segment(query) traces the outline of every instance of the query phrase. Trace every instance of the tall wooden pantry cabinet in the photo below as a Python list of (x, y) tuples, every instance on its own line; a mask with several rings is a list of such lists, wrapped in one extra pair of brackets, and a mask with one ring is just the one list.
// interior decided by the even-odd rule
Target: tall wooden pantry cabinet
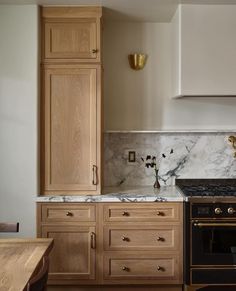
[(102, 130), (101, 119), (101, 23), (102, 11), (101, 7), (48, 7), (41, 8), (42, 38), (42, 74), (41, 135), (41, 195), (53, 195), (64, 194), (68, 195), (89, 194), (101, 194), (101, 134)]

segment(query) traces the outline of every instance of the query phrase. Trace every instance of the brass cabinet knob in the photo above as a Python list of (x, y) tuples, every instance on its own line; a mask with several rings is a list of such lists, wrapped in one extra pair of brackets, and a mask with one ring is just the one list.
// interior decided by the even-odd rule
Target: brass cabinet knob
[(92, 53), (97, 53), (98, 51), (98, 49), (92, 49)]
[(235, 212), (234, 208), (230, 207), (229, 209), (228, 207), (228, 214), (229, 214), (233, 215), (236, 211)]
[(157, 211), (157, 216), (164, 216), (164, 213), (160, 211)]
[(129, 216), (129, 213), (127, 211), (123, 211), (122, 216)]
[(129, 238), (124, 236), (122, 236), (122, 240), (125, 241), (129, 241)]
[(158, 271), (163, 271), (166, 270), (162, 267), (158, 265), (157, 268)]
[(222, 210), (219, 208), (215, 208), (215, 211), (214, 209), (215, 214), (217, 214), (218, 215), (222, 213)]
[(162, 237), (158, 236), (157, 239), (157, 241), (163, 241), (166, 240)]
[(68, 211), (66, 214), (66, 216), (68, 216), (72, 217), (73, 215), (73, 213)]
[(124, 271), (129, 271), (129, 268), (125, 266), (123, 266), (122, 269)]

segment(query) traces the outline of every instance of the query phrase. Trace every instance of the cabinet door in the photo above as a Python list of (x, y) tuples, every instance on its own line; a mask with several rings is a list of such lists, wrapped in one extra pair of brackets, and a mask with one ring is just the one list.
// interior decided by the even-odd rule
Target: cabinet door
[(97, 194), (100, 190), (100, 169), (99, 165), (100, 161), (100, 95), (97, 84), (99, 84), (100, 72), (100, 66), (76, 65), (72, 66), (62, 65), (57, 66), (50, 65), (45, 68), (44, 73), (44, 102), (43, 106), (44, 114), (44, 131), (43, 135), (44, 149), (43, 184), (42, 186), (44, 194), (61, 194), (65, 193), (70, 194)]
[(86, 61), (90, 60), (94, 62), (100, 60), (100, 24), (99, 19), (93, 18), (82, 18), (80, 19), (46, 20), (44, 24), (44, 55), (45, 59), (78, 59), (81, 61)]
[(50, 255), (50, 259), (49, 280), (52, 282), (60, 282), (57, 280), (72, 280), (70, 283), (74, 280), (81, 280), (81, 284), (85, 280), (95, 280), (95, 249), (96, 245), (95, 236), (95, 227), (85, 226), (81, 227), (75, 226), (42, 226), (42, 237), (54, 239), (54, 245), (52, 251)]

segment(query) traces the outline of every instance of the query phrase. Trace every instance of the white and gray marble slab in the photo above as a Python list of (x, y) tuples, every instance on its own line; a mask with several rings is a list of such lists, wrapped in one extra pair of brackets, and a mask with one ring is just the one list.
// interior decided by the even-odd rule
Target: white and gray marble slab
[(184, 197), (176, 186), (164, 186), (159, 189), (155, 189), (151, 186), (141, 186), (139, 187), (111, 187), (105, 188), (102, 195), (93, 195), (69, 196), (65, 195), (55, 196), (38, 196), (36, 199), (37, 202), (180, 202), (184, 201)]
[[(104, 151), (104, 182), (105, 186), (118, 186), (153, 185), (155, 180), (153, 168), (145, 168), (145, 163), (142, 162), (141, 157), (145, 158), (148, 155), (153, 155), (161, 158), (163, 152), (167, 157), (160, 159), (158, 165), (159, 169), (159, 181), (161, 185), (173, 185), (174, 178), (199, 178), (236, 178), (236, 160), (234, 157), (234, 150), (228, 140), (229, 135), (236, 135), (236, 132), (226, 133), (221, 131), (216, 133), (122, 133), (109, 133), (105, 134)], [(127, 162), (129, 149), (136, 152), (136, 163), (132, 164)], [(174, 153), (170, 154), (172, 148)]]

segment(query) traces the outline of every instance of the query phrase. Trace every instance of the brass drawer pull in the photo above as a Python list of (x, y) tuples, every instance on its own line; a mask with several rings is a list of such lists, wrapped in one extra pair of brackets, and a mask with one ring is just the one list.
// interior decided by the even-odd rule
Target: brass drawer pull
[(164, 241), (166, 240), (162, 237), (159, 237), (158, 235), (157, 240), (158, 241)]
[(73, 216), (73, 213), (68, 211), (66, 214), (66, 216), (71, 217)]
[(164, 216), (164, 212), (158, 211), (157, 212), (157, 216)]
[(130, 241), (128, 237), (123, 236), (122, 239), (124, 241), (128, 241), (126, 242)]
[(127, 271), (128, 273), (129, 269), (129, 268), (125, 266), (123, 266), (122, 269), (123, 271)]
[(92, 53), (95, 53), (93, 54), (98, 53), (98, 49), (92, 49)]
[(123, 211), (122, 216), (129, 216), (129, 213), (127, 211)]
[(158, 265), (157, 267), (157, 271), (164, 271), (166, 270), (162, 267)]
[(97, 185), (98, 184), (97, 173), (97, 166), (95, 165), (94, 164), (92, 168), (93, 174), (93, 178), (92, 183), (93, 185)]
[(96, 235), (93, 231), (91, 234), (91, 247), (92, 249), (96, 249)]

